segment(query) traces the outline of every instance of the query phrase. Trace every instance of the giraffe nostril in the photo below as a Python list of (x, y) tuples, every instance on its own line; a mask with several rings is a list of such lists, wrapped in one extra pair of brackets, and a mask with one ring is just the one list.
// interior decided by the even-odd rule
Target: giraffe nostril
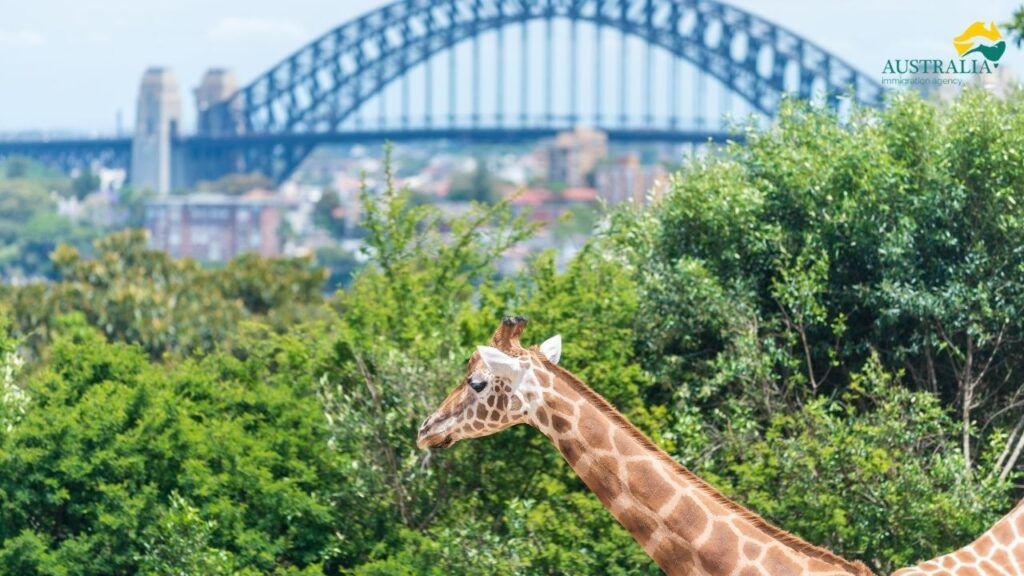
[(431, 417), (429, 417), (424, 420), (419, 428), (418, 433), (421, 435), (430, 428), (432, 424), (434, 419)]

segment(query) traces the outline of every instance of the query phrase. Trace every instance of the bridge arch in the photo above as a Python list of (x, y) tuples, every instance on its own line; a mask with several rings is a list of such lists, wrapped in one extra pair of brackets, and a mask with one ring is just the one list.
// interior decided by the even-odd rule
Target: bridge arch
[(455, 48), (457, 44), (496, 29), (535, 20), (564, 18), (615, 29), (665, 50), (710, 75), (765, 115), (774, 116), (784, 93), (808, 99), (820, 92), (834, 97), (845, 92), (867, 105), (880, 105), (883, 91), (878, 83), (815, 44), (763, 18), (714, 0), (398, 0), (335, 28), (300, 49), (221, 103), (204, 112), (209, 136), (330, 133), (389, 84), (438, 53)]

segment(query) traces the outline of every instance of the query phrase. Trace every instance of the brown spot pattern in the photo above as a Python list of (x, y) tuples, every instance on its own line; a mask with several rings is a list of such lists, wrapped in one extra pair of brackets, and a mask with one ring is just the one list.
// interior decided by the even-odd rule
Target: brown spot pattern
[(559, 397), (549, 393), (545, 393), (543, 396), (545, 405), (552, 411), (567, 416), (573, 415), (574, 411), (572, 405)]
[(611, 450), (611, 444), (608, 436), (607, 423), (607, 419), (591, 406), (585, 406), (581, 412), (578, 422), (579, 431), (583, 441), (591, 448), (606, 451)]
[(645, 545), (654, 531), (657, 527), (657, 522), (654, 517), (635, 508), (628, 508), (620, 513), (619, 520), (624, 527), (631, 532), (635, 539), (643, 546)]
[(673, 543), (670, 539), (664, 538), (649, 550), (651, 556), (665, 571), (670, 576), (689, 576), (696, 573), (695, 557), (692, 550), (682, 544)]
[(560, 415), (554, 414), (551, 418), (552, 425), (558, 433), (563, 433), (571, 428), (571, 423)]
[(548, 415), (546, 409), (542, 407), (539, 407), (536, 412), (536, 418), (539, 424), (543, 427), (548, 426)]
[(579, 443), (573, 440), (560, 440), (558, 443), (558, 448), (569, 464), (575, 466), (582, 453), (582, 448)]
[(643, 449), (625, 430), (616, 430), (614, 434), (614, 442), (616, 451), (623, 457), (637, 456), (643, 454)]
[(616, 499), (622, 491), (622, 484), (618, 476), (618, 466), (616, 461), (607, 455), (593, 460), (583, 479), (595, 494), (604, 501), (610, 502)]
[(675, 492), (674, 488), (659, 475), (651, 462), (646, 461), (632, 462), (627, 465), (628, 485), (631, 493), (638, 499), (644, 501), (646, 505), (655, 511), (668, 502)]
[(782, 549), (777, 546), (773, 546), (767, 552), (764, 559), (764, 566), (766, 571), (774, 576), (797, 576), (802, 573), (801, 568), (794, 560), (784, 553)]
[[(728, 574), (732, 572), (739, 560), (739, 551), (735, 543), (738, 537), (724, 521), (715, 521), (712, 528), (712, 533), (709, 540), (698, 550), (702, 563), (707, 570), (714, 574)], [(770, 572), (774, 576), (784, 576)]]
[(674, 533), (689, 541), (693, 541), (705, 531), (708, 521), (707, 517), (699, 507), (696, 501), (689, 495), (684, 494), (667, 520), (668, 528)]

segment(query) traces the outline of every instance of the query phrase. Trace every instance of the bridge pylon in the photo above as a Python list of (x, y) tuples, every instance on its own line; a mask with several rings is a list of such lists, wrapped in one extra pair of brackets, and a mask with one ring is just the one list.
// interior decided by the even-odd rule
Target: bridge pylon
[[(225, 126), (225, 120), (210, 113), (211, 108), (218, 104), (227, 100), (234, 95), (238, 88), (238, 82), (236, 76), (231, 70), (223, 68), (210, 68), (205, 73), (199, 85), (194, 91), (197, 113), (197, 133), (201, 135), (215, 135), (224, 131), (230, 126)], [(230, 109), (228, 113), (230, 119)]]
[(238, 87), (237, 79), (233, 72), (225, 68), (210, 68), (205, 73), (199, 85), (194, 91), (197, 114), (197, 122), (194, 140), (206, 141), (214, 145), (185, 150), (186, 146), (179, 146), (182, 150), (179, 164), (182, 177), (179, 185), (190, 186), (204, 180), (215, 180), (227, 174), (245, 171), (243, 154), (238, 147), (216, 145), (217, 139), (234, 136), (240, 132), (240, 110), (237, 102), (227, 102), (236, 94)]
[(132, 146), (131, 182), (134, 187), (150, 189), (162, 195), (169, 193), (176, 181), (173, 142), (177, 137), (181, 115), (181, 103), (176, 76), (168, 68), (152, 67), (143, 74), (137, 101), (136, 124)]

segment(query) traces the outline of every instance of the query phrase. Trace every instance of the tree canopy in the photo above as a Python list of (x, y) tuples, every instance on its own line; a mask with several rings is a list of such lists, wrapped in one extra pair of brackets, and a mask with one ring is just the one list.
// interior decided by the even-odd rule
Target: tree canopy
[(414, 444), (417, 425), (462, 375), (466, 358), (506, 313), (526, 315), (530, 344), (562, 333), (564, 363), (677, 459), (735, 499), (786, 529), (883, 573), (964, 545), (990, 526), (1018, 499), (1024, 440), (1024, 389), (1020, 382), (1024, 272), (1024, 95), (1002, 100), (977, 90), (946, 106), (901, 95), (883, 111), (861, 110), (847, 118), (799, 103), (787, 103), (776, 126), (686, 165), (659, 203), (642, 209), (622, 208), (605, 217), (598, 235), (561, 270), (551, 252), (538, 256), (520, 274), (498, 275), (495, 260), (534, 231), (505, 201), (478, 205), (455, 219), (393, 187), (363, 197), (366, 260), (343, 291), (323, 297), (324, 274), (308, 260), (240, 258), (217, 270), (150, 251), (136, 231), (105, 237), (87, 250), (64, 246), (52, 253), (53, 282), (0, 289), (0, 385), (0, 567), (17, 574), (658, 574), (658, 570), (537, 431), (522, 426), (441, 452), (418, 451)]
[(0, 163), (0, 280), (50, 277), (54, 272), (48, 255), (61, 243), (81, 248), (87, 247), (101, 233), (93, 227), (71, 221), (57, 214), (58, 201), (63, 197), (81, 194), (82, 189), (96, 183), (87, 172), (75, 180), (49, 173), (43, 167), (24, 158), (14, 157)]

